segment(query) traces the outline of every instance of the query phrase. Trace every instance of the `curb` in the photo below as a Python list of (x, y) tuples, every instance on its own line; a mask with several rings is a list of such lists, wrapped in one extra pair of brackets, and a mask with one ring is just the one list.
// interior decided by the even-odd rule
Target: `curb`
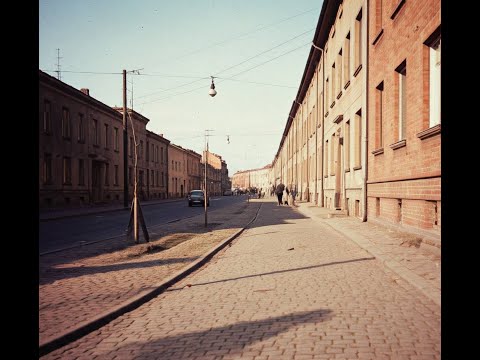
[(421, 277), (402, 265), (398, 262), (378, 249), (365, 237), (359, 234), (352, 234), (337, 228), (312, 214), (307, 210), (300, 210), (298, 207), (297, 210), (307, 215), (313, 220), (328, 226), (336, 232), (346, 237), (363, 249), (379, 260), (388, 268), (410, 284), (418, 289), (427, 297), (440, 307), (441, 305), (441, 292)]
[[(108, 212), (125, 211), (127, 210), (130, 211), (130, 207), (126, 208), (122, 207), (120, 208), (104, 209), (100, 210), (96, 210), (89, 212), (83, 213), (67, 214), (44, 218), (39, 217), (39, 221), (42, 222), (46, 222), (65, 218), (78, 217), (99, 214)], [(161, 204), (175, 202), (180, 201), (185, 199), (182, 198), (180, 199), (175, 199), (159, 202), (151, 203), (149, 202), (141, 203), (142, 206), (148, 206)]]
[(137, 308), (162, 293), (168, 288), (200, 268), (204, 265), (216, 254), (241, 234), (251, 223), (255, 221), (262, 206), (260, 205), (253, 219), (242, 228), (212, 249), (206, 254), (157, 285), (153, 290), (147, 290), (127, 300), (113, 308), (100, 314), (89, 320), (79, 323), (76, 328), (60, 333), (58, 336), (52, 337), (42, 342), (39, 346), (39, 357), (43, 356), (78, 339), (99, 328), (107, 324), (118, 317)]

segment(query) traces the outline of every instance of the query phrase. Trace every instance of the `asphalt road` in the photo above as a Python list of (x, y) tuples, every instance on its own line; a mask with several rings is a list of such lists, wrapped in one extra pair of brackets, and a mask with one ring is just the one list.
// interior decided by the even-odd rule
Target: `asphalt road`
[[(124, 236), (129, 222), (130, 211), (123, 210), (104, 213), (79, 216), (43, 222), (39, 223), (39, 254), (47, 252), (69, 247), (119, 236)], [(155, 231), (155, 226), (161, 225), (178, 219), (182, 219), (198, 215), (204, 212), (204, 208), (199, 206), (188, 207), (187, 199), (186, 201), (171, 202), (167, 203), (141, 206), (147, 227), (149, 231)], [(209, 212), (217, 211), (232, 204), (248, 200), (245, 196), (224, 196), (220, 197), (212, 197), (208, 209)]]

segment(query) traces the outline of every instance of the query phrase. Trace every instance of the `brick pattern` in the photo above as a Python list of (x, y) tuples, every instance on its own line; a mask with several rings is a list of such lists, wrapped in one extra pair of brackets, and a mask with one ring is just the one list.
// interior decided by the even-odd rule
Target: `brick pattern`
[[(376, 214), (376, 198), (380, 197), (380, 219), (393, 222), (397, 221), (398, 216), (395, 211), (397, 199), (402, 199), (402, 211), (401, 222), (407, 225), (425, 229), (439, 230), (441, 225), (440, 214), (441, 186), (440, 180), (441, 172), (441, 134), (420, 140), (417, 134), (429, 127), (428, 115), (429, 111), (428, 47), (424, 43), (441, 24), (439, 0), (426, 0), (424, 1), (406, 1), (393, 19), (390, 18), (399, 1), (383, 2), (381, 9), (375, 0), (372, 5), (375, 15), (370, 17), (369, 25), (371, 30), (369, 42), (369, 78), (368, 91), (370, 95), (375, 94), (377, 86), (383, 81), (383, 117), (384, 153), (376, 155), (372, 154), (379, 142), (378, 121), (370, 121), (368, 140), (368, 182), (383, 182), (368, 185), (368, 200), (375, 200), (368, 204), (368, 215), (372, 216)], [(398, 141), (398, 90), (399, 74), (394, 70), (406, 59), (406, 145), (393, 150), (390, 146)], [(369, 104), (369, 114), (378, 115), (379, 102), (374, 99)], [(371, 44), (382, 29), (383, 33), (374, 45)], [(414, 180), (421, 178), (431, 178), (424, 180)]]

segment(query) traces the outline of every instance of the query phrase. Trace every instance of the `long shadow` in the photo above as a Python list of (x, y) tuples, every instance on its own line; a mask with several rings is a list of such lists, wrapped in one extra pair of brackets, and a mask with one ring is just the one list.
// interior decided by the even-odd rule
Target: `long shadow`
[(273, 338), (293, 327), (309, 324), (317, 324), (330, 320), (333, 316), (333, 312), (327, 308), (315, 310), (291, 313), (286, 315), (272, 317), (260, 320), (238, 322), (234, 324), (168, 336), (149, 341), (136, 341), (115, 349), (115, 353), (120, 358), (124, 355), (137, 358), (174, 359), (200, 359), (204, 357), (210, 359), (216, 357), (221, 358), (228, 353), (229, 358), (240, 356), (247, 346), (257, 342)]
[[(275, 271), (256, 274), (248, 275), (232, 278), (212, 281), (210, 282), (191, 284), (191, 286), (200, 286), (231, 281), (233, 281), (255, 277), (269, 275), (292, 272), (297, 271), (307, 270), (321, 267), (342, 264), (356, 262), (360, 261), (373, 260), (376, 258), (374, 257), (369, 257), (367, 258), (361, 258), (349, 260), (332, 262), (323, 264), (309, 266), (290, 269), (280, 270)], [(166, 291), (173, 291), (182, 290), (182, 288), (173, 288)]]
[(57, 280), (59, 280), (77, 277), (88, 275), (119, 271), (121, 270), (146, 268), (150, 267), (167, 265), (175, 263), (189, 263), (199, 258), (197, 257), (186, 257), (184, 258), (173, 258), (162, 260), (153, 260), (130, 263), (125, 263), (97, 266), (84, 266), (86, 267), (79, 266), (64, 268), (57, 268), (53, 266), (46, 269), (41, 272), (39, 281), (40, 285), (51, 283)]

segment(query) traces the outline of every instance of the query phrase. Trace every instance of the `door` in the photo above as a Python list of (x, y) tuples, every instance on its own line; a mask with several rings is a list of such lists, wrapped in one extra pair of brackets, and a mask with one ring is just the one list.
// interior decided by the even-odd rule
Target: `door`
[(96, 203), (102, 201), (103, 197), (102, 188), (102, 162), (94, 160), (92, 162), (92, 172), (91, 170), (92, 177), (91, 181), (92, 185), (92, 202)]
[(334, 205), (335, 209), (341, 209), (342, 200), (341, 197), (341, 193), (342, 177), (343, 179), (342, 173), (343, 163), (342, 165), (343, 159), (342, 155), (343, 147), (343, 137), (341, 137), (340, 131), (336, 137), (336, 142), (335, 165), (335, 192)]

